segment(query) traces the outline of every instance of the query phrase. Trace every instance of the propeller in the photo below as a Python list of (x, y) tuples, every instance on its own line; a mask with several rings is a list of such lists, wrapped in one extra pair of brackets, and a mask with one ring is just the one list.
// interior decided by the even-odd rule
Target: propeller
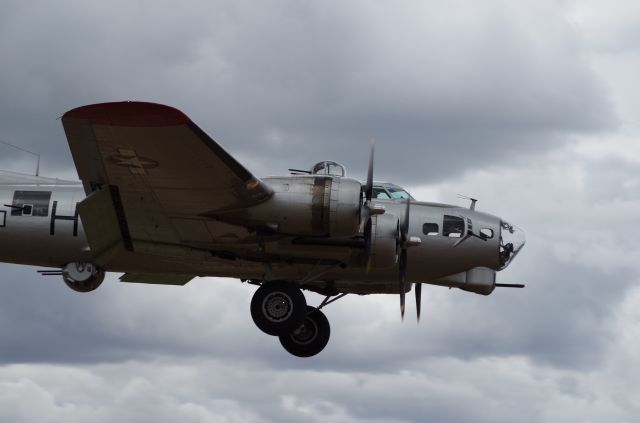
[[(372, 264), (372, 232), (373, 230), (372, 217), (376, 215), (385, 214), (385, 207), (381, 205), (373, 205), (372, 201), (373, 197), (373, 181), (374, 153), (375, 147), (374, 142), (372, 139), (368, 167), (366, 184), (364, 187), (365, 196), (361, 218), (365, 223), (363, 230), (365, 243), (364, 250), (365, 271), (370, 271)], [(400, 248), (399, 260), (398, 264), (399, 270), (399, 280), (400, 302), (401, 316), (404, 320), (406, 285), (407, 263), (407, 249), (412, 246), (421, 244), (421, 238), (409, 236), (410, 198), (407, 198), (404, 213), (404, 218), (399, 228), (398, 239), (398, 244)], [(418, 319), (420, 315), (421, 288), (420, 284), (416, 284), (416, 299)]]

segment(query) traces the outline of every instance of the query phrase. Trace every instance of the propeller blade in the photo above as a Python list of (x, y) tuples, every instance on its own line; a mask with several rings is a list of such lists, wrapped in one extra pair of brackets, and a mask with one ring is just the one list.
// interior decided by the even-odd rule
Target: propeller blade
[(364, 255), (364, 263), (365, 271), (369, 272), (372, 266), (372, 253), (371, 249), (372, 237), (372, 223), (371, 219), (373, 215), (384, 213), (384, 207), (374, 207), (371, 202), (373, 195), (373, 179), (374, 157), (375, 144), (373, 139), (370, 139), (370, 145), (371, 145), (366, 184), (364, 188), (365, 194), (365, 201), (361, 208), (361, 219), (365, 222), (364, 231), (365, 244)]
[(373, 192), (373, 178), (374, 156), (375, 144), (372, 138), (370, 142), (371, 145), (369, 162), (368, 167), (367, 179), (365, 189), (365, 193), (366, 201), (369, 202), (372, 200)]
[(370, 217), (366, 223), (364, 229), (364, 243), (365, 241), (364, 250), (364, 260), (365, 272), (369, 273), (371, 269), (372, 263), (372, 222)]
[[(401, 225), (401, 233), (402, 239), (401, 239), (404, 244), (408, 238), (409, 221), (410, 213), (410, 200), (408, 197), (406, 200), (406, 204), (405, 213), (403, 221)], [(402, 247), (406, 249), (406, 245)]]
[(404, 319), (405, 307), (406, 280), (406, 249), (403, 249), (400, 256), (399, 267), (400, 267), (399, 274), (400, 303), (401, 316), (402, 320)]
[(404, 218), (400, 227), (400, 239), (401, 251), (399, 263), (399, 280), (400, 298), (401, 316), (404, 320), (406, 284), (407, 262), (407, 252), (408, 244), (407, 246), (410, 212), (410, 199), (407, 198)]
[(418, 324), (420, 320), (421, 306), (421, 292), (422, 284), (420, 283), (416, 283), (415, 286), (415, 292), (416, 306), (417, 318)]

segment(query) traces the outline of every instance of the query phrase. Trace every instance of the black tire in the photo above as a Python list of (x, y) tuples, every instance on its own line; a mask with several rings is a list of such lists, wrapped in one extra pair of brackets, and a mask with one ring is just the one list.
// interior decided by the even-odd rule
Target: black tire
[(310, 357), (319, 353), (324, 349), (328, 342), (330, 337), (330, 324), (324, 313), (318, 310), (313, 307), (307, 306), (307, 314), (302, 325), (295, 330), (279, 337), (282, 346), (291, 354), (300, 357)]
[(295, 284), (279, 281), (270, 281), (261, 285), (255, 293), (251, 302), (251, 315), (256, 326), (264, 332), (270, 335), (277, 336), (288, 333), (301, 325), (304, 320), (306, 312), (306, 300), (301, 290)]
[[(74, 291), (82, 293), (87, 293), (96, 290), (102, 283), (105, 277), (105, 271), (90, 263), (71, 263), (62, 268), (63, 278), (66, 285)], [(90, 273), (86, 278), (78, 280), (74, 279), (66, 270), (67, 266), (74, 266), (81, 271), (83, 271), (87, 268)]]

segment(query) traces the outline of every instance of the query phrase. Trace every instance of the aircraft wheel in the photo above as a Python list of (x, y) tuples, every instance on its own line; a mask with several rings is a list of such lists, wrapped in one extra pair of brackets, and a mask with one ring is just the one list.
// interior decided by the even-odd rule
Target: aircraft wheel
[(251, 302), (251, 314), (254, 322), (260, 330), (270, 335), (276, 336), (287, 333), (300, 326), (304, 320), (306, 309), (306, 300), (301, 290), (295, 284), (279, 281), (270, 281), (261, 285), (255, 293)]
[(92, 263), (78, 262), (72, 262), (65, 265), (62, 269), (63, 280), (69, 288), (77, 292), (85, 293), (90, 292), (98, 288), (105, 278), (105, 271), (101, 269)]
[(328, 320), (325, 315), (321, 311), (307, 305), (307, 314), (305, 318), (304, 323), (295, 330), (279, 337), (282, 346), (291, 354), (300, 357), (310, 357), (319, 353), (324, 349), (328, 342), (330, 337), (330, 325)]

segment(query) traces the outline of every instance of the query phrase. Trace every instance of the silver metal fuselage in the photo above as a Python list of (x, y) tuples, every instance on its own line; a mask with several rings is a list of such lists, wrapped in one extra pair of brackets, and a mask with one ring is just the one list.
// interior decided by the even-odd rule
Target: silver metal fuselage
[[(47, 267), (58, 267), (72, 261), (91, 261), (91, 253), (79, 218), (74, 235), (75, 220), (67, 219), (67, 217), (75, 219), (76, 204), (84, 199), (85, 195), (81, 184), (49, 178), (43, 178), (0, 171), (0, 260), (4, 262)], [(18, 210), (12, 207), (16, 192), (31, 192), (36, 191), (51, 192), (46, 215), (24, 215)], [(53, 213), (53, 204), (56, 204), (55, 217)]]
[[(211, 252), (220, 250), (239, 255), (260, 249), (262, 253), (283, 257), (332, 259), (347, 264), (326, 269), (319, 280), (331, 282), (335, 288), (342, 292), (364, 293), (397, 291), (397, 266), (367, 272), (360, 263), (361, 249), (346, 245), (306, 245), (292, 242), (292, 237), (280, 236), (265, 239), (263, 243), (249, 242), (207, 247), (195, 245), (191, 248), (176, 248), (176, 255), (154, 254), (151, 250), (138, 254), (133, 258), (117, 260), (104, 268), (108, 271), (150, 274), (176, 274), (229, 277), (245, 279), (263, 279), (267, 277), (288, 280), (303, 280), (317, 265), (312, 262), (282, 260), (267, 264), (256, 261), (226, 258)], [(77, 204), (86, 197), (82, 184), (0, 171), (0, 261), (21, 264), (48, 267), (60, 267), (70, 262), (92, 262), (92, 255), (77, 210)], [(408, 234), (421, 238), (421, 244), (408, 249), (408, 282), (427, 283), (450, 286), (459, 286), (464, 284), (457, 275), (475, 268), (498, 270), (502, 219), (477, 211), (450, 205), (413, 201)], [(444, 236), (442, 226), (445, 215), (472, 221), (476, 232), (482, 229), (493, 234), (487, 238), (472, 237), (460, 243), (460, 237)], [(20, 209), (26, 202), (16, 206), (15, 200), (26, 192), (49, 192), (47, 204), (38, 210), (32, 204), (31, 215)], [(380, 201), (387, 213), (401, 216), (405, 207), (404, 201)], [(426, 223), (439, 225), (439, 233), (425, 233)], [(231, 225), (227, 223), (212, 221), (210, 225), (228, 229)]]

